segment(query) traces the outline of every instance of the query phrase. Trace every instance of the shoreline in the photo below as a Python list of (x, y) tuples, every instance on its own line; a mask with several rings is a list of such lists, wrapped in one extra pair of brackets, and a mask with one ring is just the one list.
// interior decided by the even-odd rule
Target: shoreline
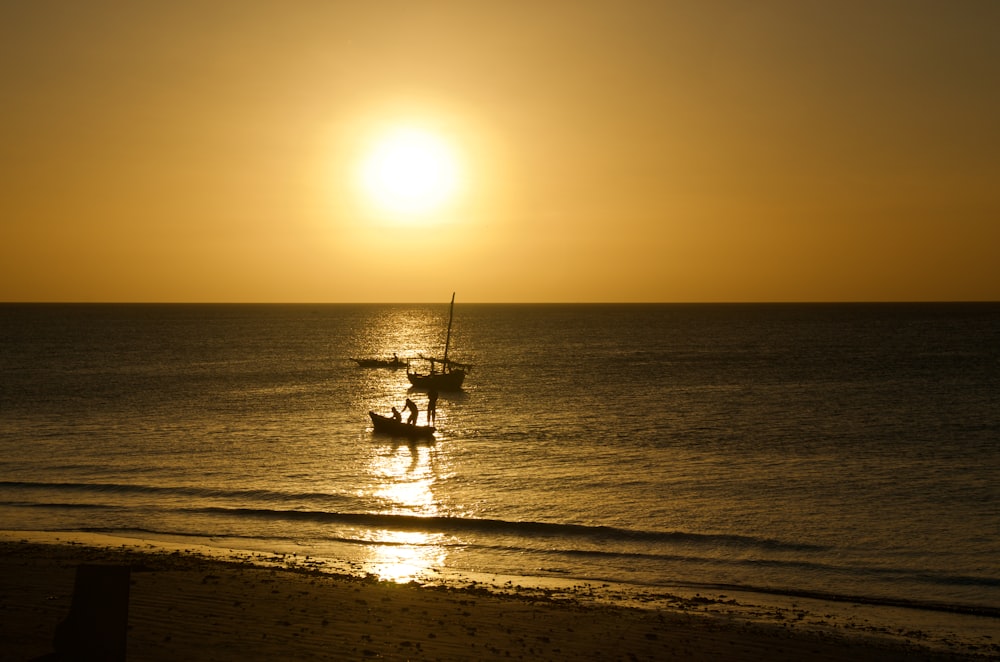
[[(986, 633), (997, 630), (997, 618), (983, 617), (983, 636), (970, 641), (927, 629), (925, 615), (899, 607), (903, 628), (886, 627), (871, 619), (890, 610), (854, 605), (835, 605), (806, 598), (789, 602), (739, 594), (654, 596), (620, 590), (616, 587), (553, 582), (530, 586), (509, 578), (456, 577), (435, 584), (385, 581), (321, 559), (83, 533), (2, 531), (0, 537), (2, 636), (2, 659), (27, 659), (50, 652), (55, 625), (68, 613), (75, 567), (82, 562), (123, 564), (132, 567), (128, 644), (132, 659), (364, 659), (629, 659), (806, 659), (910, 660), (979, 659), (1000, 655), (1000, 640)], [(948, 617), (934, 614), (930, 621)]]

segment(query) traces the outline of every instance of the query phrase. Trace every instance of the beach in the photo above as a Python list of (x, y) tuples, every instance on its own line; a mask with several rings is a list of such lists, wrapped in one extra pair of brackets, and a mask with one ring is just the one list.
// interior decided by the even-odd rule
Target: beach
[(7, 538), (0, 543), (0, 660), (26, 660), (52, 652), (55, 628), (69, 611), (78, 564), (125, 565), (131, 569), (127, 640), (128, 660), (197, 660), (350, 659), (441, 660), (523, 659), (542, 660), (596, 659), (777, 660), (914, 660), (985, 659), (991, 652), (935, 650), (897, 637), (800, 626), (792, 622), (765, 624), (703, 611), (696, 600), (670, 609), (648, 609), (602, 604), (559, 592), (509, 590), (500, 593), (481, 587), (445, 588), (380, 581), (373, 577), (320, 572), (302, 558), (262, 565), (250, 559), (223, 560), (192, 551), (147, 544), (104, 547), (59, 540), (43, 543)]

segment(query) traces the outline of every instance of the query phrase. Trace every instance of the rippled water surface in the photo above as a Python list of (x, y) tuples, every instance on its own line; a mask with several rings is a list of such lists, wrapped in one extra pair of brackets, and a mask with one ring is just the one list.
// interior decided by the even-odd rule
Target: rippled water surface
[(213, 306), (9, 305), (0, 307), (0, 508), (5, 528), (131, 532), (244, 542), (248, 548), (339, 554), (351, 549), (385, 575), (404, 579), (435, 568), (655, 584), (731, 585), (776, 592), (804, 591), (960, 606), (1000, 608), (1000, 306), (994, 304), (533, 306), (459, 304), (455, 308), (451, 356), (475, 364), (462, 392), (440, 394), (437, 442), (421, 445), (372, 435), (366, 412), (400, 407), (409, 395), (423, 409), (427, 394), (411, 391), (404, 370), (358, 368), (351, 357), (439, 354), (444, 350), (448, 305)]

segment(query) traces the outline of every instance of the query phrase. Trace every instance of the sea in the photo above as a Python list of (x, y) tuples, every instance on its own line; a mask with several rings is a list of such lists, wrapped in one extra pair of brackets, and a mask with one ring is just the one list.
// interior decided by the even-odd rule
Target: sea
[[(995, 653), (1000, 642), (1000, 303), (739, 304), (463, 304), (459, 298), (448, 340), (448, 302), (423, 305), (278, 305), (2, 304), (0, 313), (0, 529), (14, 532), (89, 533), (317, 560), (388, 581), (428, 583), (466, 581), (642, 596), (648, 601), (698, 598), (706, 605), (754, 605), (760, 615), (780, 603), (802, 615), (931, 638), (932, 631)], [(427, 393), (411, 389), (404, 370), (359, 367), (352, 358), (441, 356), (447, 340), (450, 357), (473, 365), (461, 391), (440, 393), (434, 442), (420, 443), (373, 434), (368, 411), (387, 413), (412, 398), (425, 424)]]

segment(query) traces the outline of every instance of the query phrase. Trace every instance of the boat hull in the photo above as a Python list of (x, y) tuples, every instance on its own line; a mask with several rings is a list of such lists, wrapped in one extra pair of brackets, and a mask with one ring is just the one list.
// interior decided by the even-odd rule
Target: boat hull
[(399, 369), (406, 367), (406, 363), (404, 361), (389, 359), (360, 359), (355, 358), (351, 359), (360, 367), (365, 368), (376, 368)]
[(402, 437), (410, 439), (421, 439), (434, 440), (435, 427), (430, 426), (411, 425), (400, 421), (397, 421), (390, 417), (380, 415), (370, 410), (369, 414), (375, 433), (384, 434), (396, 437)]
[(430, 390), (449, 391), (460, 390), (467, 372), (460, 370), (453, 370), (449, 372), (424, 374), (408, 372), (407, 376), (412, 386), (422, 389)]

